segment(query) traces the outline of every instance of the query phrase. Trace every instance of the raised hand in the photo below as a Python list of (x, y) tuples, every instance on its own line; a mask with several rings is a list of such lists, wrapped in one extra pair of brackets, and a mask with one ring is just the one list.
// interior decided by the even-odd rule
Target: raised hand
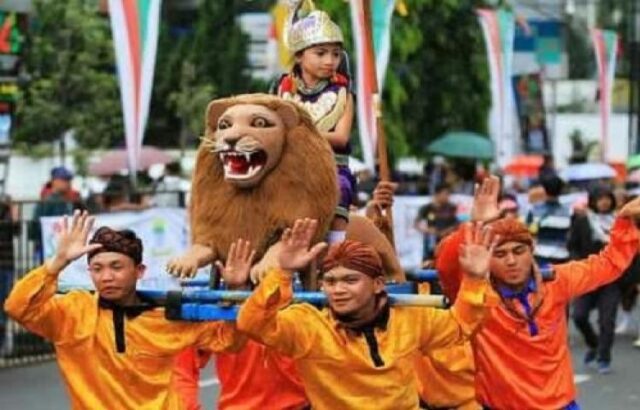
[(220, 261), (216, 261), (216, 266), (221, 274), (226, 284), (230, 287), (240, 287), (246, 284), (249, 277), (249, 273), (251, 269), (252, 262), (255, 256), (256, 252), (251, 246), (251, 242), (239, 239), (230, 245), (226, 263), (226, 266)]
[(64, 216), (62, 220), (62, 230), (57, 239), (57, 247), (55, 256), (47, 262), (47, 267), (50, 272), (56, 274), (63, 270), (68, 264), (93, 250), (101, 247), (101, 244), (93, 244), (87, 245), (87, 240), (96, 218), (89, 216), (88, 212), (76, 210), (72, 216), (70, 225), (68, 216)]
[(460, 245), (459, 260), (462, 269), (471, 276), (479, 278), (488, 278), (489, 272), (490, 259), (499, 237), (495, 236), (489, 227), (483, 228), (480, 222), (464, 224), (464, 243)]
[(626, 203), (619, 212), (618, 216), (627, 218), (638, 219), (640, 218), (640, 196)]
[(474, 198), (471, 213), (471, 220), (474, 221), (485, 222), (497, 218), (500, 214), (498, 203), (498, 199), (500, 192), (500, 182), (497, 176), (492, 175), (483, 180), (481, 184), (476, 184), (474, 192)]
[(281, 245), (278, 254), (278, 263), (281, 269), (288, 271), (295, 271), (304, 268), (322, 252), (328, 245), (323, 242), (317, 244), (310, 249), (311, 242), (316, 231), (318, 224), (317, 220), (307, 218), (295, 220), (293, 228), (287, 228), (283, 234), (280, 243)]

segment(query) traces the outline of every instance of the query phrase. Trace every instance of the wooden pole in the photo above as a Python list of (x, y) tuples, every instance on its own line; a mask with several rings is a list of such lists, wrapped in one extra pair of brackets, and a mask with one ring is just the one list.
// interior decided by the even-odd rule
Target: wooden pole
[[(386, 141), (382, 115), (382, 101), (378, 87), (373, 40), (373, 32), (371, 24), (372, 20), (371, 15), (371, 0), (354, 0), (357, 1), (362, 1), (362, 9), (364, 13), (364, 32), (365, 36), (364, 43), (365, 57), (365, 62), (357, 62), (360, 64), (367, 63), (364, 71), (368, 79), (372, 85), (372, 102), (376, 120), (377, 139), (376, 143), (377, 153), (377, 162), (379, 169), (380, 181), (392, 181), (389, 165)], [(383, 217), (387, 219), (386, 227), (383, 231), (394, 247), (393, 222), (391, 209), (386, 209)]]

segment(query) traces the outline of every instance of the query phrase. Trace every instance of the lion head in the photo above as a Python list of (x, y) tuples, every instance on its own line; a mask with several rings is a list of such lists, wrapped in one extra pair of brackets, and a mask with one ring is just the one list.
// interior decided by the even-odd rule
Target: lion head
[(274, 96), (262, 94), (251, 94), (211, 101), (207, 109), (205, 123), (205, 135), (199, 148), (192, 186), (191, 221), (193, 242), (212, 248), (217, 258), (225, 260), (231, 242), (239, 238), (250, 240), (257, 251), (256, 259), (260, 258), (269, 246), (276, 241), (284, 228), (292, 225), (296, 219), (306, 217), (318, 219), (320, 228), (316, 240), (323, 238), (333, 217), (338, 198), (335, 163), (330, 145), (317, 131), (311, 118), (303, 108)]

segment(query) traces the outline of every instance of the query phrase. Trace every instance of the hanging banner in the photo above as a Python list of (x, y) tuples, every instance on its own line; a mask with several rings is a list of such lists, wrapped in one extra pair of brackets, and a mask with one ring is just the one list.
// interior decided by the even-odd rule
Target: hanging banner
[(355, 81), (356, 87), (356, 102), (358, 127), (364, 162), (370, 170), (375, 170), (375, 161), (377, 138), (376, 113), (376, 109), (379, 105), (373, 92), (376, 79), (371, 72), (375, 64), (374, 59), (375, 57), (367, 52), (365, 40), (366, 39), (365, 16), (363, 2), (372, 0), (354, 0), (349, 2), (351, 9), (351, 15), (354, 46), (355, 51), (356, 71)]
[(609, 148), (609, 122), (611, 111), (611, 98), (614, 78), (616, 65), (617, 47), (617, 41), (618, 37), (616, 33), (608, 30), (592, 29), (591, 33), (598, 69), (598, 81), (599, 101), (601, 120), (601, 159), (604, 163), (608, 160)]
[(502, 9), (497, 10), (487, 9), (477, 9), (478, 18), (483, 32), (487, 50), (491, 81), (490, 85), (492, 98), (492, 105), (490, 115), (490, 134), (495, 143), (498, 166), (504, 166), (513, 155), (514, 147), (512, 132), (513, 99), (511, 85), (514, 37), (515, 33), (515, 19), (512, 12)]
[(134, 175), (138, 167), (139, 157), (148, 115), (154, 72), (159, 24), (161, 0), (109, 0), (109, 9), (118, 73), (124, 119), (126, 142), (130, 172)]
[[(166, 273), (166, 264), (170, 258), (178, 256), (187, 250), (189, 246), (189, 236), (188, 226), (185, 222), (187, 218), (185, 209), (177, 208), (152, 208), (141, 212), (121, 212), (95, 215), (96, 219), (94, 230), (102, 226), (108, 226), (114, 229), (132, 229), (143, 242), (143, 262), (146, 267), (145, 275), (138, 282), (138, 289), (154, 289), (159, 290), (180, 289), (178, 280)], [(59, 287), (65, 289), (77, 288), (94, 289), (88, 270), (87, 260), (84, 256), (70, 264), (62, 273), (59, 278)], [(44, 217), (40, 219), (42, 236), (43, 251), (45, 259), (51, 258), (56, 252), (57, 236), (62, 228), (61, 217)], [(208, 278), (207, 271), (204, 267), (198, 274), (199, 278)]]
[(520, 125), (522, 144), (525, 153), (537, 153), (542, 154), (550, 152), (549, 138), (546, 124), (541, 75), (538, 73), (531, 74), (519, 75), (513, 77), (513, 86), (515, 93), (515, 102), (518, 114)]
[(396, 7), (396, 0), (371, 0), (372, 25), (374, 49), (376, 57), (376, 70), (379, 92), (382, 93), (385, 78), (391, 50), (391, 25), (393, 12)]

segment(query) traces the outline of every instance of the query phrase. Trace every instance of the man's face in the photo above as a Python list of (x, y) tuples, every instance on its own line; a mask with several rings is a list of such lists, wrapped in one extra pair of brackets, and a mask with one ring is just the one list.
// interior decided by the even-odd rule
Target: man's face
[(325, 273), (322, 279), (322, 288), (327, 297), (330, 308), (338, 315), (347, 315), (359, 317), (362, 312), (366, 311), (375, 304), (375, 296), (384, 290), (384, 280), (382, 277), (372, 278), (366, 274), (339, 266)]
[(507, 285), (516, 287), (525, 283), (530, 276), (533, 264), (533, 257), (531, 248), (526, 244), (518, 242), (507, 242), (497, 247), (496, 246), (490, 261), (490, 270), (492, 275), (501, 282)]
[(450, 193), (447, 189), (444, 189), (435, 194), (434, 201), (439, 204), (443, 204), (448, 202)]
[(120, 302), (126, 300), (131, 294), (135, 292), (137, 280), (143, 276), (146, 267), (142, 264), (136, 265), (132, 258), (121, 253), (115, 252), (101, 252), (92, 257), (89, 264), (89, 270), (95, 287), (101, 297), (107, 300), (115, 302)]
[(71, 190), (71, 181), (66, 179), (58, 178), (54, 178), (51, 182), (51, 187), (53, 191), (61, 193), (66, 193)]

